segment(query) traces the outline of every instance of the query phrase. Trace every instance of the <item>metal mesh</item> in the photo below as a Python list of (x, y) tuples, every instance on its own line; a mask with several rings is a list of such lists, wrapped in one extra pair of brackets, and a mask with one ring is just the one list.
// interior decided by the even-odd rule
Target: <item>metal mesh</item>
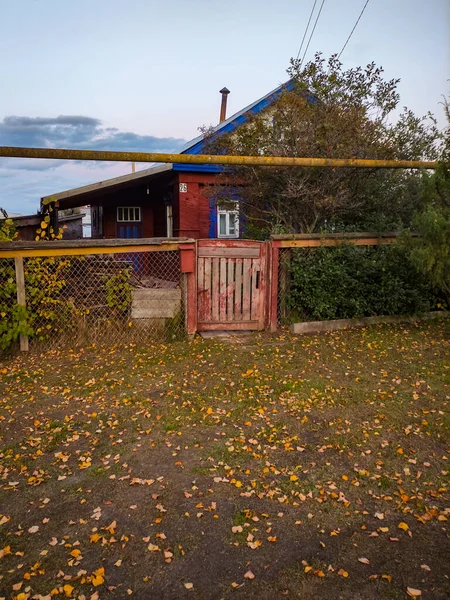
[[(160, 251), (156, 252), (135, 252), (94, 255), (24, 258), (25, 291), (26, 295), (26, 319), (31, 345), (50, 348), (61, 346), (105, 343), (109, 344), (144, 343), (153, 339), (170, 341), (182, 338), (185, 332), (183, 295), (179, 251)], [(14, 262), (2, 259), (1, 272), (8, 271), (0, 283), (3, 287), (6, 279), (11, 294), (0, 291), (0, 312), (11, 320), (17, 304)]]

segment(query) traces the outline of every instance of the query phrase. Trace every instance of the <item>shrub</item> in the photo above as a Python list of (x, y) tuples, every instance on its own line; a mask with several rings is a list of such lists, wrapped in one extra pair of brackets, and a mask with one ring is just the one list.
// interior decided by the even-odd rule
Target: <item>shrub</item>
[(288, 268), (291, 274), (289, 286), (286, 292), (286, 304), (291, 316), (296, 319), (307, 320), (327, 320), (379, 315), (412, 314), (425, 312), (434, 308), (445, 301), (442, 294), (436, 294), (428, 278), (420, 273), (411, 262), (405, 249), (395, 244), (391, 246), (367, 247), (359, 247), (351, 245), (343, 245), (336, 248), (321, 247), (314, 249), (294, 250)]

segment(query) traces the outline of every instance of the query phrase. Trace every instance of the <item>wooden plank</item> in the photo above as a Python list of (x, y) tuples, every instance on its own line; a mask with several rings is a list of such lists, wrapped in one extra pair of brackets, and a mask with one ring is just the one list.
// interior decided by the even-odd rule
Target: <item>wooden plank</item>
[(227, 297), (227, 321), (234, 321), (234, 298), (236, 285), (235, 282), (235, 262), (232, 258), (228, 258), (228, 274)]
[(259, 248), (262, 243), (258, 241), (237, 239), (203, 239), (198, 241), (199, 247), (203, 248), (207, 247), (222, 248)]
[(181, 289), (136, 288), (131, 290), (131, 319), (138, 319), (174, 318), (181, 312)]
[(79, 248), (60, 247), (56, 247), (13, 249), (6, 249), (0, 248), (0, 258), (33, 257), (60, 256), (75, 256), (125, 253), (156, 252), (177, 251), (179, 248), (179, 244), (166, 244), (162, 245), (137, 245), (133, 246), (123, 245), (119, 246), (89, 247), (84, 246)]
[(242, 320), (242, 287), (243, 283), (242, 279), (243, 259), (239, 258), (235, 260), (235, 291), (234, 300), (235, 304), (234, 309), (234, 316), (235, 320)]
[(167, 238), (156, 237), (152, 238), (137, 238), (131, 239), (111, 238), (93, 239), (87, 238), (72, 240), (61, 240), (21, 241), (4, 242), (0, 243), (0, 249), (11, 249), (18, 250), (27, 249), (56, 248), (82, 248), (99, 247), (138, 246), (145, 245), (160, 246), (174, 244), (178, 245), (187, 243), (191, 244), (196, 241), (188, 237), (178, 238)]
[(375, 238), (387, 238), (398, 237), (398, 232), (391, 231), (389, 232), (350, 232), (328, 233), (313, 233), (291, 234), (280, 234), (271, 236), (271, 240), (279, 241), (280, 240), (300, 240), (323, 239), (352, 239)]
[(212, 321), (218, 321), (219, 319), (219, 265), (219, 258), (212, 258), (212, 287), (211, 291), (212, 303), (212, 312), (211, 317)]
[(209, 321), (211, 320), (211, 262), (212, 258), (205, 258), (204, 281), (204, 291), (203, 295), (204, 309), (204, 320)]
[(375, 237), (373, 238), (340, 238), (330, 239), (325, 238), (307, 239), (283, 240), (277, 241), (277, 245), (282, 248), (305, 247), (317, 247), (324, 246), (331, 247), (340, 245), (344, 243), (360, 246), (388, 245), (396, 241), (397, 237), (387, 238), (381, 238)]
[(198, 321), (205, 321), (204, 298), (204, 293), (205, 289), (204, 284), (204, 267), (205, 259), (199, 257), (198, 261), (197, 284), (197, 301)]
[(237, 248), (215, 247), (207, 246), (209, 247), (200, 246), (198, 253), (199, 257), (216, 256), (220, 257), (237, 258), (249, 257), (250, 258), (255, 258), (259, 257), (260, 253), (259, 248), (252, 247), (248, 248)]
[[(23, 258), (16, 257), (15, 260), (16, 287), (17, 293), (17, 302), (19, 306), (27, 307), (26, 306), (25, 281), (24, 276), (24, 269)], [(20, 335), (20, 351), (29, 351), (29, 343), (28, 336), (24, 335)]]
[(258, 330), (259, 327), (257, 322), (252, 321), (242, 322), (231, 322), (227, 321), (223, 322), (218, 321), (213, 323), (198, 323), (197, 327), (198, 331), (218, 331), (227, 330), (231, 331), (236, 330)]
[(259, 321), (260, 315), (260, 301), (259, 282), (258, 280), (260, 276), (260, 260), (252, 260), (251, 281), (250, 283), (251, 287), (251, 301), (250, 310), (251, 320)]
[(259, 283), (260, 303), (259, 329), (264, 330), (268, 321), (268, 310), (269, 306), (267, 290), (268, 272), (268, 249), (270, 249), (270, 242), (267, 242), (261, 245), (260, 270), (260, 279)]
[(244, 258), (243, 261), (243, 289), (242, 312), (242, 317), (243, 321), (250, 321), (251, 317), (250, 309), (251, 279), (252, 260)]
[(271, 265), (270, 280), (269, 287), (270, 285), (269, 323), (268, 323), (270, 332), (276, 332), (278, 324), (278, 279), (279, 257), (280, 249), (272, 244), (271, 253)]
[(219, 318), (222, 322), (227, 320), (227, 258), (220, 258), (220, 274), (219, 297)]

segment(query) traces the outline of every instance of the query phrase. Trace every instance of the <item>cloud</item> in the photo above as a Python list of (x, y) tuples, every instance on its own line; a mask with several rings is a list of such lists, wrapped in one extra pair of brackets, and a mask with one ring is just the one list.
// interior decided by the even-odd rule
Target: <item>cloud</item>
[(147, 135), (142, 135), (132, 132), (123, 132), (111, 127), (103, 127), (101, 119), (77, 115), (63, 115), (52, 118), (17, 116), (6, 116), (0, 123), (0, 145), (38, 147), (50, 148), (55, 147), (67, 148), (139, 151), (150, 151), (157, 150), (163, 152), (175, 151), (181, 148), (186, 140), (169, 137), (163, 138)]
[[(185, 144), (186, 140), (169, 137), (161, 137), (121, 131), (113, 127), (105, 127), (100, 119), (81, 115), (63, 115), (56, 117), (7, 116), (0, 120), (0, 146), (11, 146), (86, 149), (116, 151), (157, 152), (178, 152)], [(0, 159), (0, 205), (12, 212), (35, 213), (39, 206), (39, 200), (42, 196), (126, 173), (129, 169), (129, 165), (121, 163), (64, 161), (41, 159)], [(138, 165), (142, 168), (148, 165)]]

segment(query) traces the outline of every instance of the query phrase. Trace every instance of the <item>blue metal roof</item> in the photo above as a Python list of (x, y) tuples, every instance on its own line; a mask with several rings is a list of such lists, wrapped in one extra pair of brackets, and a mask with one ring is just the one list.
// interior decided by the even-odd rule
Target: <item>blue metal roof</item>
[[(261, 98), (252, 103), (213, 128), (211, 133), (221, 135), (231, 132), (241, 125), (245, 123), (250, 117), (259, 113), (272, 104), (286, 91), (293, 91), (295, 87), (294, 79), (292, 79), (282, 84)], [(173, 163), (173, 170), (178, 171), (205, 172), (219, 172), (224, 168), (219, 165), (188, 165), (177, 163)], [(182, 149), (180, 153), (185, 154), (202, 154), (205, 143), (205, 135), (201, 135), (192, 140)], [(315, 100), (312, 96), (308, 100)]]

